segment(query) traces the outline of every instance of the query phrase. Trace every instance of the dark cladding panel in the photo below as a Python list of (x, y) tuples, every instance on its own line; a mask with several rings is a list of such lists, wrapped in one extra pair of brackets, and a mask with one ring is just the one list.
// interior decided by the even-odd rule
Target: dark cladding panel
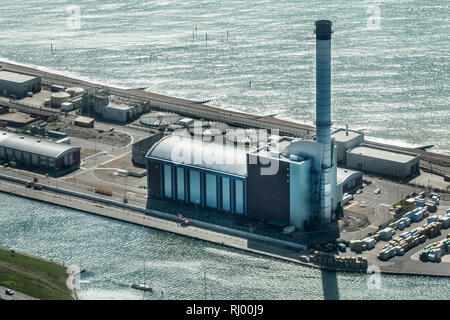
[(160, 191), (161, 193), (160, 182), (160, 168), (161, 164), (155, 162), (149, 161), (149, 167), (148, 165), (149, 170), (148, 174), (150, 175), (150, 197), (153, 198), (160, 198), (161, 196)]
[(249, 154), (248, 177), (247, 183), (248, 193), (248, 217), (257, 220), (278, 220), (290, 223), (290, 200), (289, 196), (290, 192), (289, 183), (289, 163), (284, 161), (278, 161), (278, 169), (274, 175), (261, 175), (261, 167), (265, 167), (259, 161), (255, 165), (255, 155)]

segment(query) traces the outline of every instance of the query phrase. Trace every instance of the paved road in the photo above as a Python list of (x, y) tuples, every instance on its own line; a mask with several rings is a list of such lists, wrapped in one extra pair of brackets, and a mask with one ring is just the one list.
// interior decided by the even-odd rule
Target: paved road
[(39, 300), (37, 299), (19, 292), (15, 291), (13, 296), (10, 296), (5, 293), (6, 287), (0, 286), (0, 300)]

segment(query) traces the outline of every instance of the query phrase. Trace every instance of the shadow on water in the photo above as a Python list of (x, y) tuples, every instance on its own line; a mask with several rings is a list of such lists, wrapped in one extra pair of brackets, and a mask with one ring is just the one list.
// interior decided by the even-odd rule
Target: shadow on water
[[(337, 279), (337, 271), (322, 270), (321, 269), (322, 283), (324, 300), (340, 300)], [(327, 240), (334, 241), (340, 237), (339, 227), (338, 222), (331, 224), (326, 232), (328, 237), (323, 236), (323, 239), (327, 238)]]
[(322, 282), (324, 300), (339, 300), (339, 291), (337, 281), (337, 275), (336, 271), (321, 270)]

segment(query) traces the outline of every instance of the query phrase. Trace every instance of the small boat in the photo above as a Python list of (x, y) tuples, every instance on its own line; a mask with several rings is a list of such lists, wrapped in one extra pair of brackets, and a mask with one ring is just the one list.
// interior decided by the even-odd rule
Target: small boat
[(139, 283), (135, 283), (131, 285), (132, 288), (137, 290), (148, 291), (152, 291), (152, 287), (149, 286), (145, 284)]

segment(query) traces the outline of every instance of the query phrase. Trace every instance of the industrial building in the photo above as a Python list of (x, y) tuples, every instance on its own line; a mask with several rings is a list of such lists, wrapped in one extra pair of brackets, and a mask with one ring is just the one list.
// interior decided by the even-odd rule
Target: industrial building
[(348, 167), (376, 174), (398, 178), (404, 178), (415, 175), (419, 173), (419, 156), (415, 154), (391, 150), (379, 147), (375, 148), (362, 145), (346, 151), (346, 164)]
[(41, 91), (41, 78), (37, 76), (22, 73), (14, 72), (3, 69), (0, 72), (0, 93), (4, 96), (9, 96), (14, 98), (19, 99), (26, 97), (28, 92), (36, 93)]
[[(337, 187), (337, 155), (331, 133), (331, 22), (327, 20), (320, 20), (315, 23), (316, 43), (316, 141), (274, 136), (264, 143), (260, 141), (247, 149), (235, 145), (232, 139), (215, 139), (216, 142), (205, 141), (192, 136), (174, 135), (164, 137), (153, 145), (147, 155), (148, 187), (148, 205), (150, 209), (152, 199), (164, 199), (188, 205), (198, 205), (260, 221), (277, 221), (293, 225), (299, 229), (305, 229), (325, 226), (334, 220), (342, 199), (342, 190)], [(228, 145), (221, 142), (228, 141)]]
[(338, 129), (332, 133), (332, 138), (334, 138), (337, 150), (337, 160), (338, 164), (346, 164), (346, 151), (354, 147), (358, 146), (364, 142), (364, 133), (360, 131), (351, 130), (345, 129)]
[(76, 118), (74, 122), (75, 124), (81, 127), (93, 128), (94, 126), (94, 119), (92, 118), (81, 116), (80, 116)]
[(363, 172), (359, 171), (356, 171), (344, 168), (339, 168), (338, 166), (337, 171), (337, 187), (341, 190), (342, 194), (349, 193), (353, 192), (362, 187), (363, 179)]
[(100, 117), (104, 120), (119, 123), (125, 123), (136, 119), (138, 115), (142, 114), (148, 106), (147, 103), (135, 103), (137, 102), (125, 98), (121, 96), (111, 96), (109, 90), (105, 88), (91, 88), (83, 91), (83, 97), (82, 114), (92, 117)]
[(104, 106), (103, 105), (102, 113), (103, 119), (122, 123), (128, 122), (132, 120), (136, 117), (135, 110), (133, 106), (117, 104), (115, 103), (109, 103), (108, 105)]
[(345, 129), (339, 129), (332, 133), (335, 142), (337, 155), (337, 163), (346, 167), (370, 173), (377, 174), (394, 178), (404, 178), (415, 175), (420, 173), (419, 166), (419, 155), (381, 147), (377, 146), (369, 146), (364, 143), (364, 133), (360, 131), (351, 130)]
[(80, 147), (71, 146), (66, 144), (62, 144), (40, 139), (40, 138), (13, 133), (4, 131), (0, 131), (0, 159), (5, 162), (9, 162), (12, 166), (21, 166), (32, 169), (39, 169), (54, 174), (61, 174), (79, 168), (80, 162)]

